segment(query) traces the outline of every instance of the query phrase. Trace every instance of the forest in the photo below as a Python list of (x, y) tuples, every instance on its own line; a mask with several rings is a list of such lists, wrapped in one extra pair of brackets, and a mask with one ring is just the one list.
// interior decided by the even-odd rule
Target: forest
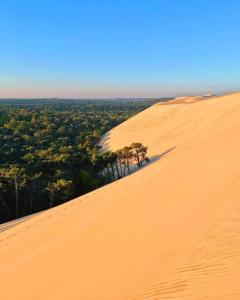
[(17, 218), (55, 206), (86, 193), (129, 174), (131, 170), (131, 164), (135, 162), (140, 167), (143, 162), (148, 160), (147, 153), (147, 147), (138, 141), (115, 152), (102, 152), (99, 143), (101, 136), (112, 128), (160, 100), (147, 99), (129, 100), (125, 99), (105, 100), (61, 100), (57, 99), (21, 100), (14, 99), (2, 100), (0, 102), (0, 223)]

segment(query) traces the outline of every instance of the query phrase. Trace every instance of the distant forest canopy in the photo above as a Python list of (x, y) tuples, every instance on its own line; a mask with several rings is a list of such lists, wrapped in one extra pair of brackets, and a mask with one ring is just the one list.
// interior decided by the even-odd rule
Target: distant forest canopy
[(129, 165), (133, 160), (140, 166), (143, 161), (147, 160), (147, 148), (141, 143), (126, 147), (115, 153), (110, 152), (102, 153), (99, 141), (102, 135), (112, 128), (155, 103), (160, 101), (169, 100), (165, 98), (160, 100), (148, 99), (135, 100), (131, 99), (99, 100), (89, 100), (31, 99), (27, 100), (23, 99), (0, 99), (0, 223), (52, 207), (89, 192), (107, 183), (117, 179), (131, 172)]
[(174, 99), (174, 97), (165, 97), (161, 98), (110, 98), (88, 99), (75, 99), (67, 98), (69, 99), (57, 98), (4, 98), (0, 98), (0, 106), (4, 105), (5, 106), (11, 105), (18, 106), (30, 106), (35, 105), (39, 106), (44, 105), (51, 105), (49, 106), (56, 105), (65, 105), (74, 104), (72, 105), (81, 104), (85, 104), (89, 106), (91, 104), (98, 107), (106, 103), (115, 105), (118, 104), (127, 104), (132, 103), (134, 107), (137, 103), (135, 102), (146, 104), (150, 104), (151, 105), (158, 102), (163, 102), (168, 101)]

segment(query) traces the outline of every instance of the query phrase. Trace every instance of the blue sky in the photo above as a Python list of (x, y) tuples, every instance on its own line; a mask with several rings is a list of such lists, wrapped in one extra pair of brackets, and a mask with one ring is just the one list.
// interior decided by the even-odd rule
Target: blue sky
[(0, 97), (147, 97), (174, 96), (188, 94), (223, 93), (240, 90), (240, 0), (107, 0), (94, 0), (7, 0), (0, 3)]

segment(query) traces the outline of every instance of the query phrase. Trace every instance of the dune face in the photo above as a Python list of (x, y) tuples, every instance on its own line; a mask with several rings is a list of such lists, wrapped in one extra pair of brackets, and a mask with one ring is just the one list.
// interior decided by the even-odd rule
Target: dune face
[(202, 97), (177, 99), (166, 104), (160, 103), (153, 106), (120, 125), (105, 135), (102, 144), (107, 149), (117, 149), (136, 141), (141, 142), (149, 147), (150, 163), (139, 171), (120, 180), (65, 204), (35, 216), (0, 234), (0, 268), (1, 300), (64, 300), (68, 299), (95, 300), (119, 300), (202, 299), (221, 300), (240, 299), (240, 285), (238, 281), (240, 274), (240, 146), (239, 138), (240, 128), (240, 93), (221, 97)]

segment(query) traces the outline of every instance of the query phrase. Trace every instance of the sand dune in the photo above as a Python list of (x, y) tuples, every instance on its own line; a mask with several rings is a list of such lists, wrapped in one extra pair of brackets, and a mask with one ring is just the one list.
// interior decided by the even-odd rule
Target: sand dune
[(106, 148), (117, 149), (138, 140), (149, 146), (150, 164), (134, 174), (70, 202), (35, 216), (5, 231), (0, 234), (0, 270), (1, 300), (64, 300), (68, 299), (95, 300), (130, 300), (185, 299), (198, 300), (202, 299), (221, 300), (240, 299), (240, 227), (240, 144), (239, 140), (240, 124), (240, 93), (219, 97), (180, 98), (167, 104), (161, 103), (155, 105), (115, 128), (106, 135), (102, 143)]

